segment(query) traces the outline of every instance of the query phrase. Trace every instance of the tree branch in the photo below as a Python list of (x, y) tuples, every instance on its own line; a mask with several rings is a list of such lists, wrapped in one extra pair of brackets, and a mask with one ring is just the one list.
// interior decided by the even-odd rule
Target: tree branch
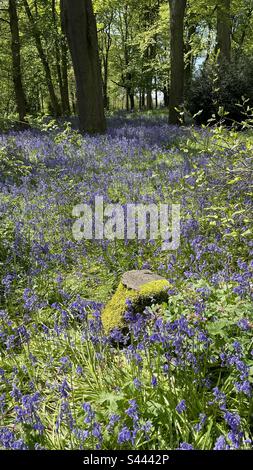
[(10, 21), (8, 21), (8, 20), (1, 17), (0, 16), (0, 21), (7, 23), (9, 25), (10, 25)]
[(113, 79), (109, 80), (118, 86), (125, 89), (126, 87), (127, 89), (126, 85), (125, 85), (121, 83), (119, 83), (115, 81)]

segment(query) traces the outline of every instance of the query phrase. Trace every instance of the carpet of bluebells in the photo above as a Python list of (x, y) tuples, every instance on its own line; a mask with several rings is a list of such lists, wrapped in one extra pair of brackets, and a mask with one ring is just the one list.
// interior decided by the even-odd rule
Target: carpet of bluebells
[[(252, 196), (253, 168), (252, 161), (253, 135), (250, 128), (240, 132), (221, 128), (180, 128), (168, 126), (164, 117), (133, 117), (110, 118), (107, 136), (82, 137), (67, 125), (61, 129), (54, 123), (22, 132), (9, 131), (0, 135), (0, 449), (216, 449), (252, 449), (253, 421), (252, 385), (253, 381), (253, 285)], [(176, 252), (163, 252), (160, 240), (74, 241), (72, 207), (81, 203), (93, 204), (95, 196), (103, 196), (106, 203), (181, 204), (181, 246)], [(143, 314), (133, 313), (131, 303), (127, 302), (127, 333), (115, 330), (105, 337), (101, 323), (101, 310), (116, 288), (123, 271), (149, 268), (167, 278), (171, 285), (166, 303), (146, 308)]]

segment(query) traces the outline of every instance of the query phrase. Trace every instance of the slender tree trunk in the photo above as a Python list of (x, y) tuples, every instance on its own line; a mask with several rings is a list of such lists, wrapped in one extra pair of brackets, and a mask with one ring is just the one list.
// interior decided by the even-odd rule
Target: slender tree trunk
[(129, 89), (126, 89), (126, 110), (128, 113), (130, 109), (129, 102)]
[(134, 111), (135, 107), (135, 97), (132, 91), (131, 90), (129, 94), (130, 102), (130, 107), (131, 111)]
[(65, 34), (64, 25), (64, 18), (61, 11), (61, 67), (62, 87), (61, 94), (62, 108), (63, 114), (67, 116), (70, 115), (71, 111), (69, 92), (68, 66), (68, 50), (67, 39)]
[(186, 5), (186, 0), (169, 0), (170, 6), (170, 19), (171, 41), (170, 51), (171, 53), (171, 76), (170, 93), (169, 116), (169, 122), (172, 124), (180, 124), (179, 115), (175, 108), (180, 108), (184, 102), (184, 57), (184, 20)]
[(19, 117), (20, 124), (27, 125), (25, 122), (25, 118), (27, 111), (27, 103), (24, 90), (22, 81), (21, 62), (21, 51), (19, 31), (19, 22), (17, 10), (17, 4), (16, 0), (9, 0), (9, 15), (11, 34), (11, 40), (12, 62), (12, 71), (16, 102), (16, 106)]
[(103, 58), (103, 67), (104, 71), (103, 82), (103, 90), (104, 108), (107, 110), (109, 110), (109, 105), (108, 86), (108, 78), (109, 72), (108, 74), (109, 68), (109, 50), (108, 52), (106, 51), (105, 55)]
[(98, 46), (97, 28), (91, 0), (61, 0), (61, 7), (64, 15), (66, 32), (72, 57), (75, 74), (77, 89), (77, 96), (80, 132), (97, 133), (101, 133), (106, 131), (106, 124), (104, 112), (102, 86), (102, 81), (99, 57)]
[(70, 115), (70, 106), (69, 91), (68, 70), (68, 50), (66, 40), (66, 39), (63, 35), (61, 45), (61, 59), (62, 81), (62, 91), (61, 95), (62, 105), (62, 110), (64, 115)]
[(56, 8), (56, 0), (52, 0), (52, 13), (54, 28), (54, 43), (56, 66), (57, 75), (61, 99), (61, 109), (63, 114), (64, 114), (63, 109), (63, 88), (62, 73), (61, 66), (60, 47), (60, 43), (58, 31), (57, 17)]
[(52, 78), (50, 67), (42, 45), (41, 36), (40, 32), (38, 29), (32, 13), (27, 0), (23, 0), (23, 2), (26, 12), (28, 18), (31, 26), (31, 28), (35, 41), (39, 56), (43, 66), (45, 73), (46, 80), (49, 93), (52, 107), (53, 111), (56, 116), (60, 115), (60, 109), (57, 97), (55, 91)]
[(111, 13), (109, 18), (108, 16), (108, 24), (106, 29), (103, 33), (102, 40), (101, 52), (103, 68), (103, 74), (102, 72), (103, 78), (102, 77), (103, 84), (103, 88), (104, 108), (109, 111), (110, 106), (110, 100), (108, 94), (108, 89), (109, 67), (109, 60), (111, 45), (112, 47), (111, 26), (113, 21), (114, 13)]
[(129, 72), (126, 73), (125, 81), (126, 85), (125, 84), (126, 92), (126, 107), (127, 111), (131, 110), (132, 112), (135, 108), (135, 98), (134, 91), (132, 85), (132, 74)]
[[(146, 83), (147, 103), (147, 109), (152, 111), (153, 107), (152, 91), (153, 87), (153, 76), (152, 71), (148, 71), (146, 75)], [(154, 51), (155, 51), (154, 47), (150, 46), (149, 46), (146, 51), (146, 61), (148, 68), (150, 63), (150, 62), (155, 56)], [(149, 27), (154, 24), (150, 21), (148, 21), (148, 27)]]
[(149, 88), (147, 91), (147, 108), (148, 110), (152, 110), (153, 109), (153, 105), (152, 90)]
[(142, 90), (142, 109), (146, 108), (145, 107), (145, 90)]
[(231, 0), (218, 0), (217, 9), (217, 49), (219, 52), (219, 65), (224, 65), (230, 63), (231, 59), (231, 45), (232, 29), (231, 16), (230, 18), (231, 10)]
[(142, 109), (142, 92), (140, 88), (139, 93), (139, 111), (143, 110)]
[(196, 25), (190, 25), (188, 29), (188, 33), (187, 42), (185, 46), (185, 50), (188, 56), (187, 63), (185, 69), (185, 87), (187, 91), (191, 86), (193, 72), (194, 56), (194, 55), (192, 47), (192, 38), (196, 31)]
[(164, 106), (167, 108), (169, 105), (169, 97), (168, 88), (166, 85), (163, 90), (164, 98)]

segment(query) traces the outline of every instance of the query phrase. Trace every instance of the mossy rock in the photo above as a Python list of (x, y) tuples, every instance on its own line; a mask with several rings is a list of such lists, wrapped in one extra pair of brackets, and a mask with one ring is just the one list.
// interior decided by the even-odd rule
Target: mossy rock
[[(167, 291), (171, 286), (167, 280), (156, 275), (154, 275), (154, 280), (149, 280), (153, 277), (151, 272), (132, 271), (124, 275), (121, 282), (111, 300), (107, 304), (102, 312), (102, 321), (105, 332), (107, 334), (115, 328), (122, 329), (126, 327), (125, 314), (127, 310), (126, 300), (131, 300), (134, 311), (141, 313), (144, 311), (145, 307), (149, 306), (155, 303), (166, 301), (168, 297)], [(135, 288), (128, 288), (123, 283), (127, 278), (129, 281), (129, 277), (135, 279), (139, 279), (143, 272), (143, 283), (137, 282)], [(147, 272), (149, 281), (145, 282)]]

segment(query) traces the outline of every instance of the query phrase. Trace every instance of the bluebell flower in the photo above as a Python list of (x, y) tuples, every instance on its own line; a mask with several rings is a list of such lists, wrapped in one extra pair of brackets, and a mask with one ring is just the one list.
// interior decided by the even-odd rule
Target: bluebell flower
[(85, 419), (84, 420), (85, 423), (87, 424), (92, 423), (95, 417), (95, 413), (92, 408), (90, 403), (87, 403), (87, 402), (83, 404), (83, 410), (85, 411), (86, 415)]
[(137, 378), (134, 378), (133, 383), (136, 389), (141, 389), (142, 385), (141, 381)]
[(238, 353), (240, 355), (242, 351), (242, 347), (240, 343), (238, 342), (240, 341), (234, 341), (233, 343), (233, 347), (237, 354)]
[[(82, 445), (88, 438), (90, 434), (89, 430), (85, 430), (77, 428), (74, 428), (73, 431), (74, 435), (76, 436), (79, 441), (81, 441)], [(81, 447), (82, 449), (82, 446)]]
[(26, 310), (31, 311), (36, 307), (36, 302), (37, 304), (38, 299), (37, 295), (30, 289), (26, 288), (23, 294), (24, 306)]
[(114, 414), (110, 416), (109, 423), (107, 427), (107, 430), (110, 432), (112, 432), (115, 426), (120, 420), (120, 416), (118, 414)]
[(76, 372), (78, 375), (82, 375), (83, 373), (83, 368), (81, 366), (77, 366), (76, 371)]
[(248, 320), (246, 319), (242, 319), (240, 320), (239, 320), (237, 324), (241, 330), (242, 329), (243, 331), (247, 331), (250, 330), (251, 326), (250, 328), (250, 324)]
[(206, 343), (210, 343), (211, 341), (203, 331), (200, 331), (198, 334), (198, 340), (201, 342)]
[(146, 440), (150, 439), (150, 432), (152, 428), (152, 422), (148, 420), (149, 421), (147, 421), (141, 426), (141, 430), (144, 432), (145, 438)]
[(227, 444), (225, 436), (221, 435), (223, 436), (221, 436), (217, 439), (215, 443), (214, 450), (229, 450), (230, 448), (231, 447)]
[(118, 343), (126, 343), (126, 338), (123, 334), (121, 330), (117, 329), (115, 329), (110, 332), (110, 339)]
[(207, 416), (203, 413), (202, 412), (199, 416), (199, 421), (194, 427), (194, 429), (198, 432), (200, 432), (203, 428), (205, 425), (207, 420)]
[(133, 419), (134, 422), (137, 422), (139, 418), (138, 413), (138, 406), (136, 402), (136, 400), (132, 399), (133, 400), (129, 400), (130, 407), (126, 410), (126, 414)]
[(119, 431), (118, 436), (118, 443), (120, 444), (124, 444), (126, 442), (130, 442), (131, 440), (131, 432), (127, 426), (125, 426)]
[(157, 387), (158, 383), (157, 377), (153, 375), (151, 379), (151, 384), (153, 387)]
[(71, 431), (74, 432), (75, 428), (75, 421), (72, 414), (70, 407), (70, 406), (67, 400), (63, 399), (61, 403), (60, 410), (60, 411), (56, 419), (55, 425), (56, 427), (56, 432), (59, 433), (60, 427), (62, 422), (65, 422), (68, 426)]
[(243, 432), (242, 432), (232, 431), (228, 433), (228, 438), (231, 442), (233, 446), (234, 449), (240, 449), (241, 444), (243, 436)]
[(96, 423), (93, 423), (92, 435), (101, 442), (99, 443), (101, 444), (103, 439), (102, 434), (101, 425), (99, 423), (95, 422)]
[(10, 393), (10, 396), (17, 402), (22, 398), (22, 394), (20, 390), (19, 390), (15, 384), (13, 384), (13, 387)]
[(213, 394), (215, 398), (214, 401), (209, 402), (210, 406), (211, 405), (215, 403), (217, 403), (218, 404), (220, 409), (224, 411), (225, 409), (226, 411), (226, 397), (225, 393), (221, 392), (218, 387), (215, 387), (213, 390)]
[(62, 383), (59, 387), (59, 391), (62, 398), (67, 398), (71, 389), (68, 383), (66, 378), (65, 378)]
[(185, 410), (186, 412), (187, 407), (186, 406), (186, 402), (187, 401), (183, 400), (176, 406), (176, 411), (180, 414), (182, 414)]
[(236, 381), (235, 386), (238, 392), (242, 393), (249, 397), (253, 396), (252, 395), (252, 387), (251, 383), (247, 380), (246, 380), (242, 382), (237, 382)]
[(193, 446), (191, 444), (185, 442), (181, 443), (180, 443), (179, 449), (178, 447), (177, 450), (194, 450)]
[(5, 410), (6, 404), (6, 393), (2, 393), (4, 394), (0, 395), (0, 413), (3, 414)]
[(66, 372), (71, 369), (72, 365), (72, 364), (68, 356), (60, 358), (60, 364), (61, 362), (60, 370)]
[(35, 442), (34, 449), (34, 450), (38, 451), (42, 451), (47, 450), (42, 446), (40, 445), (42, 444), (36, 443)]
[(239, 428), (240, 428), (241, 420), (240, 416), (238, 414), (229, 412), (230, 411), (226, 411), (226, 412), (224, 415), (224, 419), (234, 433), (238, 432)]
[(9, 275), (4, 276), (1, 282), (2, 284), (5, 288), (5, 293), (9, 293), (13, 282), (14, 281), (16, 276), (12, 274), (7, 274)]
[(31, 353), (29, 353), (29, 358), (31, 362), (31, 363), (34, 367), (36, 365), (38, 361), (36, 357)]

